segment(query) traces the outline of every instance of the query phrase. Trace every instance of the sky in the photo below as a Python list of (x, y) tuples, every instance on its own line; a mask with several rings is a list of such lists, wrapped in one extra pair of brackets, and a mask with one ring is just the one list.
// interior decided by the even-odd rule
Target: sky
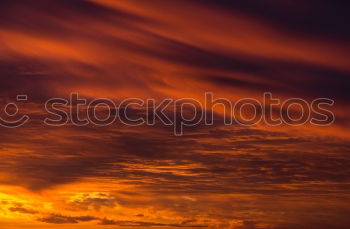
[[(18, 105), (19, 113), (11, 116), (15, 120), (18, 115), (28, 114), (30, 120), (18, 128), (8, 128), (0, 125), (0, 229), (28, 229), (171, 228), (249, 229), (347, 229), (350, 224), (350, 145), (348, 131), (350, 124), (350, 55), (349, 2), (337, 0), (327, 2), (294, 0), (238, 1), (180, 0), (130, 0), (126, 1), (108, 0), (1, 0), (0, 8), (0, 118), (9, 118), (5, 107), (9, 103)], [(324, 126), (310, 124), (269, 126), (261, 122), (253, 125), (223, 124), (227, 113), (226, 106), (216, 106), (213, 115), (215, 124), (206, 126), (203, 122), (184, 127), (182, 135), (174, 135), (174, 127), (157, 122), (153, 125), (128, 125), (118, 122), (103, 126), (89, 124), (76, 126), (71, 122), (59, 126), (45, 125), (43, 121), (46, 117), (58, 118), (45, 109), (45, 102), (52, 98), (69, 99), (72, 92), (89, 101), (99, 98), (106, 98), (118, 103), (128, 98), (163, 100), (189, 98), (205, 104), (205, 92), (211, 92), (215, 98), (225, 98), (233, 103), (245, 97), (262, 101), (264, 91), (283, 101), (292, 98), (299, 98), (310, 103), (319, 98), (331, 99), (335, 104), (327, 107), (334, 115), (334, 123)], [(147, 108), (140, 106), (131, 106), (127, 117), (145, 117)], [(76, 103), (71, 103), (63, 109), (87, 112), (90, 107), (83, 106), (78, 109)], [(169, 110), (177, 119), (179, 110), (175, 106)], [(27, 101), (16, 101), (17, 95), (27, 95)], [(101, 118), (107, 111), (100, 107), (97, 112)], [(297, 116), (301, 112), (295, 106), (291, 112)], [(119, 110), (114, 110), (114, 116), (120, 115)], [(279, 104), (275, 110), (285, 110)], [(209, 110), (202, 107), (200, 111), (205, 113)], [(252, 110), (246, 110), (244, 114), (251, 114)], [(193, 108), (186, 107), (189, 114)]]

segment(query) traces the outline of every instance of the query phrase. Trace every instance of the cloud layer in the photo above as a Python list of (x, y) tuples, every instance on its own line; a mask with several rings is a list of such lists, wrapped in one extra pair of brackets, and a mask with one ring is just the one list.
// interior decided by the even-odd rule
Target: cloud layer
[[(14, 129), (0, 128), (0, 226), (11, 229), (34, 228), (93, 228), (116, 227), (135, 228), (157, 227), (165, 228), (194, 227), (245, 229), (267, 228), (280, 229), (312, 228), (323, 229), (345, 229), (350, 223), (346, 213), (349, 212), (350, 148), (347, 133), (349, 123), (349, 31), (344, 22), (349, 20), (346, 2), (319, 3), (315, 1), (229, 1), (145, 1), (77, 0), (29, 1), (5, 0), (0, 3), (0, 105), (15, 101), (17, 94), (27, 94), (30, 101), (20, 104), (21, 111), (30, 113), (33, 118), (26, 126)], [(68, 98), (71, 92), (76, 92), (89, 100), (103, 96), (118, 101), (128, 97), (164, 99), (192, 98), (202, 101), (204, 93), (208, 91), (234, 101), (243, 97), (261, 98), (263, 92), (269, 91), (279, 98), (299, 97), (309, 101), (322, 96), (336, 101), (332, 109), (337, 121), (330, 127), (268, 127), (259, 125), (254, 127), (224, 126), (222, 109), (215, 112), (215, 126), (200, 125), (186, 129), (185, 134), (180, 137), (173, 136), (173, 128), (160, 125), (129, 127), (116, 124), (106, 127), (68, 125), (60, 127), (43, 126), (42, 121), (47, 115), (42, 105), (50, 97)], [(132, 110), (136, 114), (143, 114), (144, 110)]]

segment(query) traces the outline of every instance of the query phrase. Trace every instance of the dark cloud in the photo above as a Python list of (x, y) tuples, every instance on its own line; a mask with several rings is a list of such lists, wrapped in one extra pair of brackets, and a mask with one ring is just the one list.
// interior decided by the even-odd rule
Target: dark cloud
[(208, 227), (207, 225), (199, 224), (191, 224), (196, 222), (194, 221), (190, 221), (184, 222), (177, 224), (168, 224), (151, 222), (139, 221), (114, 220), (105, 218), (101, 219), (97, 218), (98, 217), (86, 216), (66, 216), (58, 214), (51, 214), (51, 215), (38, 219), (39, 221), (52, 224), (76, 224), (80, 222), (87, 222), (92, 221), (99, 220), (99, 225), (112, 225), (132, 227), (152, 227), (156, 226), (167, 227), (191, 227), (195, 228), (200, 227)]
[(65, 216), (58, 214), (51, 214), (51, 215), (38, 219), (38, 220), (46, 223), (59, 224), (75, 224), (81, 222), (86, 222), (90, 221), (97, 220), (97, 218), (90, 216)]
[(38, 212), (34, 210), (25, 208), (23, 207), (12, 207), (8, 209), (13, 212), (17, 212), (25, 214), (37, 214)]
[[(349, 72), (342, 71), (335, 69), (309, 64), (293, 62), (266, 60), (257, 60), (257, 62), (251, 62), (261, 69), (258, 77), (259, 81), (238, 78), (234, 76), (214, 75), (203, 75), (202, 78), (223, 87), (242, 88), (260, 93), (269, 92), (277, 94), (294, 95), (295, 97), (307, 99), (313, 99), (321, 97), (330, 98), (339, 103), (343, 103), (349, 100), (347, 91), (349, 90), (347, 81), (349, 78)], [(256, 74), (252, 69), (252, 74)]]
[(114, 225), (132, 227), (184, 227), (188, 228), (188, 227), (192, 228), (196, 228), (201, 227), (199, 228), (204, 228), (208, 227), (208, 225), (196, 224), (190, 224), (193, 223), (192, 221), (178, 224), (172, 224), (156, 223), (152, 222), (136, 221), (117, 221), (104, 218), (100, 222), (101, 225)]
[(205, 0), (203, 2), (231, 9), (237, 12), (242, 13), (278, 27), (278, 29), (300, 34), (306, 36), (313, 36), (322, 39), (332, 39), (339, 40), (343, 42), (347, 42), (350, 35), (349, 29), (342, 23), (349, 20), (349, 16), (346, 9), (349, 9), (349, 1), (339, 0), (328, 2), (321, 2), (314, 0), (305, 2), (300, 0), (296, 1), (285, 1), (281, 2), (272, 0), (266, 1), (261, 1), (257, 0), (251, 1), (237, 1), (221, 0), (213, 2)]
[(81, 200), (76, 200), (69, 203), (69, 205), (73, 207), (74, 208), (87, 210), (90, 206), (97, 210), (97, 211), (101, 209), (101, 207), (107, 207), (111, 208), (115, 207), (117, 203), (117, 199), (116, 198), (112, 196), (108, 196), (101, 194), (97, 197), (93, 197), (87, 196), (85, 197)]

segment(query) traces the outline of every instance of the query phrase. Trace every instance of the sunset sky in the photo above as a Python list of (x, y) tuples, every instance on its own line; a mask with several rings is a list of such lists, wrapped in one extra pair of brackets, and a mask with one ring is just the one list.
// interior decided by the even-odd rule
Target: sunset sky
[[(171, 228), (251, 229), (350, 229), (350, 105), (350, 12), (350, 1), (282, 0), (136, 0), (0, 0), (0, 117), (6, 118), (5, 104), (16, 103), (20, 112), (11, 118), (26, 114), (30, 117), (29, 123), (17, 128), (0, 127), (0, 229), (48, 229)], [(199, 124), (191, 127), (185, 127), (182, 136), (174, 136), (174, 127), (160, 124), (129, 126), (118, 123), (106, 126), (87, 125), (78, 127), (69, 122), (61, 126), (47, 126), (42, 121), (50, 116), (44, 105), (47, 100), (55, 97), (68, 99), (73, 91), (89, 101), (98, 98), (109, 98), (117, 103), (127, 98), (154, 99), (158, 101), (168, 98), (174, 99), (191, 98), (203, 103), (205, 93), (210, 92), (217, 98), (226, 98), (233, 102), (246, 97), (261, 101), (265, 92), (270, 92), (278, 99), (300, 98), (310, 103), (316, 98), (327, 98), (334, 101), (334, 105), (327, 108), (334, 113), (335, 122), (329, 126), (303, 125), (295, 126), (285, 125), (271, 126), (261, 123), (249, 126), (225, 125), (223, 121), (227, 115), (223, 106), (215, 108), (214, 125)], [(142, 116), (147, 112), (141, 107), (133, 107), (128, 114), (133, 117)], [(16, 101), (16, 95), (28, 95), (27, 101)], [(294, 115), (298, 114), (298, 108), (293, 108)], [(104, 115), (106, 110), (100, 110), (99, 115)]]

